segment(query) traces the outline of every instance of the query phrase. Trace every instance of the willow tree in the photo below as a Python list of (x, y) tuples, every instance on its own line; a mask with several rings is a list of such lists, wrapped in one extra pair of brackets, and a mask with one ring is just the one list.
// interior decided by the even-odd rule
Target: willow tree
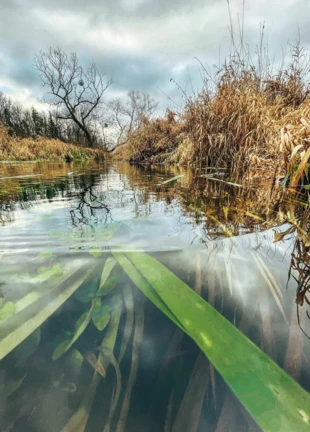
[(57, 117), (64, 120), (73, 121), (84, 134), (89, 147), (94, 147), (94, 138), (91, 129), (91, 125), (96, 116), (102, 102), (103, 93), (112, 83), (112, 79), (105, 79), (105, 75), (99, 72), (94, 62), (90, 62), (89, 66), (85, 68), (81, 65), (78, 57), (76, 53), (72, 53), (68, 54), (60, 48), (51, 48), (47, 51), (42, 51), (34, 57), (34, 66), (39, 71), (41, 80), (44, 87), (47, 87), (49, 96), (46, 102), (57, 108), (58, 113)]

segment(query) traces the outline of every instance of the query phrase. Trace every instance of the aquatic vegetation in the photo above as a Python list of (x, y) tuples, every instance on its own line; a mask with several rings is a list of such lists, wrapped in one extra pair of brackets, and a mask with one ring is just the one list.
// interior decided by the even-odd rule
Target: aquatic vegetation
[[(77, 164), (73, 170), (61, 166), (52, 171), (53, 181), (46, 176), (23, 178), (17, 167), (10, 167), (14, 186), (2, 200), (12, 200), (18, 211), (24, 205), (28, 223), (27, 240), (37, 242), (25, 254), (24, 237), (12, 247), (6, 239), (9, 232), (19, 235), (18, 220), (11, 228), (9, 223), (2, 227), (5, 241), (0, 252), (1, 273), (0, 324), (0, 384), (3, 390), (0, 402), (0, 430), (33, 430), (35, 424), (48, 412), (48, 420), (57, 431), (137, 431), (137, 422), (141, 420), (142, 428), (154, 423), (158, 430), (192, 432), (200, 430), (254, 430), (309, 430), (308, 345), (297, 323), (306, 331), (308, 280), (308, 221), (307, 190), (293, 195), (283, 188), (242, 181), (243, 188), (237, 187), (233, 177), (220, 176), (220, 169), (205, 179), (201, 171), (188, 171), (181, 168), (143, 169), (121, 165), (108, 171), (90, 164), (87, 172)], [(187, 230), (191, 236), (183, 243), (170, 238)], [(49, 205), (41, 220), (28, 218), (28, 212), (35, 218), (41, 206)], [(162, 231), (159, 214), (166, 219), (168, 230)], [(284, 290), (291, 259), (290, 280)], [(37, 220), (41, 230), (36, 231)]]
[[(105, 377), (109, 364), (112, 364), (116, 372), (116, 385), (104, 431), (109, 431), (119, 402), (122, 385), (122, 376), (119, 367), (124, 351), (128, 348), (130, 335), (133, 331), (131, 368), (123, 401), (116, 427), (117, 432), (124, 430), (130, 407), (131, 394), (137, 373), (139, 349), (143, 335), (143, 308), (134, 306), (132, 302), (128, 304), (125, 298), (131, 291), (124, 292), (121, 277), (106, 290), (105, 287), (114, 274), (121, 275), (116, 266), (117, 261), (130, 279), (143, 293), (153, 303), (186, 334), (194, 340), (248, 411), (263, 430), (278, 431), (290, 431), (298, 425), (298, 430), (309, 430), (310, 412), (306, 412), (310, 396), (265, 354), (199, 295), (173, 273), (151, 256), (141, 252), (127, 253), (115, 253), (107, 257), (103, 266), (97, 259), (95, 266), (102, 268), (101, 279), (89, 279), (93, 269), (78, 276), (71, 270), (74, 281), (65, 288), (62, 281), (54, 288), (55, 294), (46, 306), (40, 309), (28, 318), (19, 319), (20, 312), (8, 318), (13, 324), (1, 330), (2, 338), (0, 345), (1, 359), (11, 352), (20, 362), (22, 357), (14, 350), (19, 344), (30, 343), (30, 339), (49, 316), (53, 320), (53, 313), (76, 292), (76, 299), (82, 302), (85, 311), (78, 319), (70, 339), (66, 339), (55, 348), (52, 359), (58, 362), (67, 353), (66, 361), (71, 362), (70, 358), (74, 357), (76, 368), (80, 369), (83, 365), (81, 354), (77, 348), (79, 339), (92, 323), (99, 332), (104, 332), (102, 343), (98, 348), (99, 356), (89, 353), (84, 353), (84, 358), (95, 370), (91, 384), (80, 406), (62, 430), (70, 431), (74, 424), (75, 430), (84, 431), (101, 377)], [(62, 378), (53, 384), (68, 392), (75, 392), (79, 382), (74, 383)], [(122, 331), (125, 345), (117, 360), (114, 351), (116, 341)], [(7, 398), (21, 387), (25, 378), (25, 373), (13, 386), (7, 383)], [(126, 324), (133, 323), (121, 330), (120, 318), (123, 308), (127, 313)], [(23, 354), (23, 365), (35, 350), (40, 342), (38, 337), (25, 358)], [(38, 305), (32, 311), (39, 307), (40, 299), (35, 298), (34, 303)], [(84, 296), (89, 291), (88, 302)], [(232, 357), (226, 354), (233, 350)]]

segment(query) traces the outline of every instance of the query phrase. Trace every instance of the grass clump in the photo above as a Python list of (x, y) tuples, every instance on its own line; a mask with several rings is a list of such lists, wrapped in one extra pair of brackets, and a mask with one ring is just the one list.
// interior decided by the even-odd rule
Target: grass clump
[(143, 121), (140, 127), (128, 135), (127, 144), (117, 153), (120, 157), (135, 163), (146, 161), (153, 163), (163, 162), (194, 166), (215, 166), (228, 167), (235, 173), (241, 175), (248, 171), (260, 168), (276, 168), (288, 172), (296, 165), (301, 167), (291, 179), (297, 185), (308, 168), (307, 162), (310, 155), (310, 88), (307, 76), (310, 66), (310, 57), (301, 47), (299, 42), (291, 47), (291, 59), (275, 71), (265, 51), (261, 45), (257, 52), (257, 60), (252, 60), (251, 54), (241, 40), (241, 45), (234, 48), (233, 53), (214, 74), (204, 65), (200, 63), (204, 77), (202, 89), (196, 94), (189, 96), (184, 93), (186, 103), (180, 112), (167, 111), (165, 117)]
[(91, 149), (70, 144), (67, 144), (59, 140), (43, 138), (34, 139), (30, 138), (20, 138), (10, 136), (6, 128), (0, 125), (0, 160), (5, 161), (18, 161), (41, 160), (57, 160), (62, 159), (68, 161), (75, 160), (98, 159), (104, 159), (104, 151), (97, 149)]

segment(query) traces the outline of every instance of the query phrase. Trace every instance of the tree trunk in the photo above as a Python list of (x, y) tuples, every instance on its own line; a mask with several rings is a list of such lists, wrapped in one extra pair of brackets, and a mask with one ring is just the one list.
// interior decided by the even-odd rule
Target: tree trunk
[(87, 129), (85, 128), (83, 131), (86, 137), (87, 142), (89, 147), (92, 148), (94, 147), (94, 144), (91, 136)]

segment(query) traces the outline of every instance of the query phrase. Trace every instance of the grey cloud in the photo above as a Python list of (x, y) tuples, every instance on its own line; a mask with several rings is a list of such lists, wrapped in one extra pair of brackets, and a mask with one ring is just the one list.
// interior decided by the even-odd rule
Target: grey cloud
[[(169, 78), (174, 78), (183, 88), (190, 91), (191, 85), (196, 89), (201, 85), (201, 79), (195, 57), (209, 64), (218, 63), (219, 46), (222, 60), (229, 47), (227, 0), (156, 0), (0, 0), (0, 91), (10, 91), (17, 95), (19, 89), (26, 88), (30, 91), (33, 98), (42, 96), (43, 92), (37, 72), (32, 66), (33, 55), (41, 49), (45, 50), (50, 46), (60, 46), (66, 50), (76, 52), (84, 62), (93, 59), (101, 70), (114, 79), (114, 84), (109, 91), (110, 95), (124, 93), (133, 88), (148, 91), (155, 97), (161, 100), (163, 107), (167, 102), (158, 87), (175, 99), (181, 98), (180, 93)], [(281, 47), (286, 44), (287, 39), (294, 40), (298, 33), (296, 24), (299, 24), (302, 42), (310, 47), (310, 34), (308, 30), (308, 18), (310, 10), (310, 0), (262, 0), (258, 1), (248, 0), (246, 4), (245, 17), (245, 28), (246, 42), (253, 46), (259, 42), (259, 23), (265, 21), (270, 53), (281, 55)], [(240, 17), (242, 0), (231, 0), (232, 16), (237, 29), (237, 11)]]
[(31, 2), (34, 7), (72, 11), (85, 13), (88, 14), (101, 14), (102, 16), (106, 16), (112, 19), (116, 17), (134, 17), (139, 18), (163, 16), (167, 16), (167, 14), (177, 14), (184, 10), (189, 12), (194, 8), (199, 7), (207, 3), (212, 4), (219, 0), (197, 0), (194, 2), (188, 2), (188, 0), (155, 0), (104, 0), (95, 0), (87, 2), (83, 0), (55, 0), (51, 2), (48, 0), (35, 0)]

